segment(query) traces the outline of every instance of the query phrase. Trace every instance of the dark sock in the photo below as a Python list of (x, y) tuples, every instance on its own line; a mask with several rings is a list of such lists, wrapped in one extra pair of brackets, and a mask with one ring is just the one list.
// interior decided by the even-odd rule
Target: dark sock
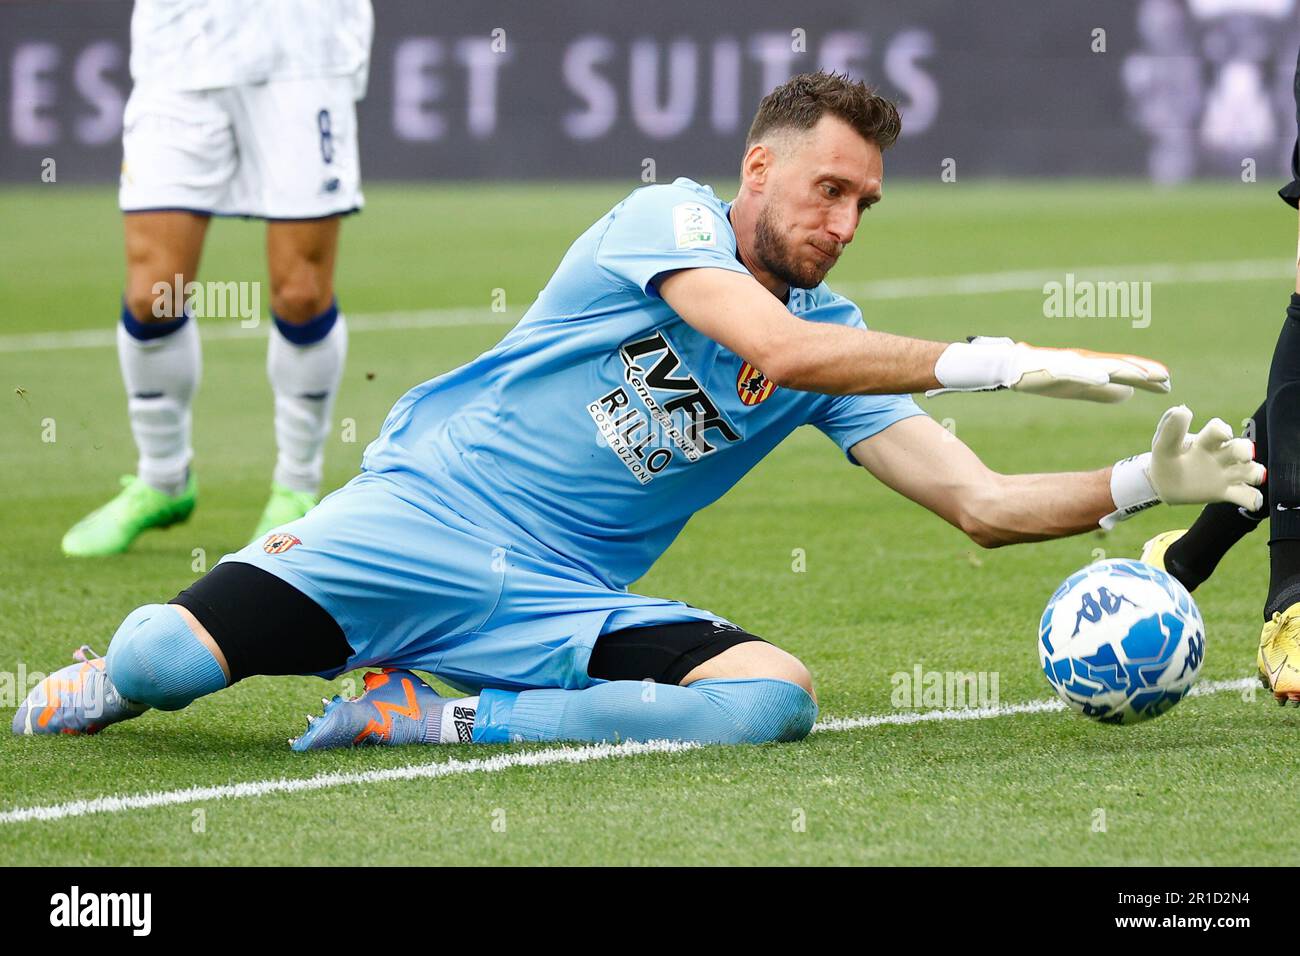
[[(1268, 514), (1266, 507), (1257, 512), (1246, 513), (1236, 505), (1220, 502), (1206, 506), (1186, 534), (1168, 548), (1164, 561), (1167, 570), (1191, 592), (1210, 577), (1223, 557), (1243, 537), (1255, 529)], [(1254, 415), (1255, 460), (1266, 464), (1268, 459), (1267, 403), (1261, 405)], [(1267, 481), (1263, 489), (1266, 503), (1268, 499)]]
[(1270, 579), (1269, 594), (1264, 613), (1265, 620), (1269, 620), (1275, 612), (1280, 612), (1300, 600), (1300, 540), (1285, 540), (1270, 542)]
[(1227, 503), (1215, 503), (1205, 507), (1187, 533), (1168, 548), (1164, 560), (1165, 568), (1191, 592), (1212, 575), (1220, 561), (1239, 540), (1259, 526), (1261, 519), (1246, 516), (1238, 506)]
[(1270, 369), (1267, 413), (1272, 437), (1267, 465), (1268, 473), (1270, 520), (1270, 587), (1265, 609), (1266, 619), (1300, 598), (1300, 294), (1294, 294), (1275, 349)]

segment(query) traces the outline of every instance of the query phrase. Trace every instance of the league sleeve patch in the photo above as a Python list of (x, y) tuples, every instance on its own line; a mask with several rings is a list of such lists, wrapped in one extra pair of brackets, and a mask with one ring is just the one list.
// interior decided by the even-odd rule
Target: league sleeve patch
[(703, 204), (691, 202), (683, 202), (673, 207), (673, 219), (676, 249), (685, 249), (717, 246), (717, 230), (713, 213)]

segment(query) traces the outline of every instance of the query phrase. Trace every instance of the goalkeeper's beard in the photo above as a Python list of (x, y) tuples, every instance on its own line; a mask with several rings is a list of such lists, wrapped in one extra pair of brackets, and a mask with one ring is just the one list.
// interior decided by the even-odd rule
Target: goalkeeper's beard
[(790, 250), (788, 239), (789, 231), (777, 218), (771, 200), (762, 207), (755, 224), (754, 254), (757, 261), (767, 272), (792, 288), (811, 289), (820, 284), (830, 269), (829, 265), (824, 269), (811, 265), (801, 265)]

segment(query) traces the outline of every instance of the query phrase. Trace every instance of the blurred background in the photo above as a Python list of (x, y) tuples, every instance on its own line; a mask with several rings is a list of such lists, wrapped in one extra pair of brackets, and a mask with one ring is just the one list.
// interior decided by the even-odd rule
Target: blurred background
[[(640, 175), (645, 158), (654, 158), (658, 180), (733, 171), (753, 107), (762, 94), (796, 72), (823, 67), (862, 76), (899, 101), (904, 117), (903, 139), (889, 159), (889, 175), (937, 177), (943, 160), (956, 159), (959, 176), (1141, 176), (1164, 182), (1241, 174), (1243, 158), (1254, 159), (1260, 178), (1280, 175), (1293, 141), (1292, 79), (1300, 31), (1294, 0), (1102, 0), (1068, 3), (805, 0), (799, 3), (609, 0), (600, 4), (382, 0), (377, 6), (369, 94), (360, 111), (363, 173), (367, 180), (617, 178)], [(128, 94), (128, 0), (0, 2), (0, 181), (33, 182), (45, 156), (58, 155), (61, 181), (110, 182), (117, 175), (122, 107)]]

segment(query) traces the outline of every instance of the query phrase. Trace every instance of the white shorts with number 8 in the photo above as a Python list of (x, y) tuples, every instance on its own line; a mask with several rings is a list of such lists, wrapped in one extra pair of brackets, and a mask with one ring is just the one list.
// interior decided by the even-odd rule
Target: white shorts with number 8
[(125, 108), (119, 204), (123, 211), (176, 210), (271, 219), (313, 219), (351, 212), (362, 208), (356, 120), (356, 83), (348, 75), (281, 79), (207, 90), (182, 91), (147, 82), (135, 86)]

